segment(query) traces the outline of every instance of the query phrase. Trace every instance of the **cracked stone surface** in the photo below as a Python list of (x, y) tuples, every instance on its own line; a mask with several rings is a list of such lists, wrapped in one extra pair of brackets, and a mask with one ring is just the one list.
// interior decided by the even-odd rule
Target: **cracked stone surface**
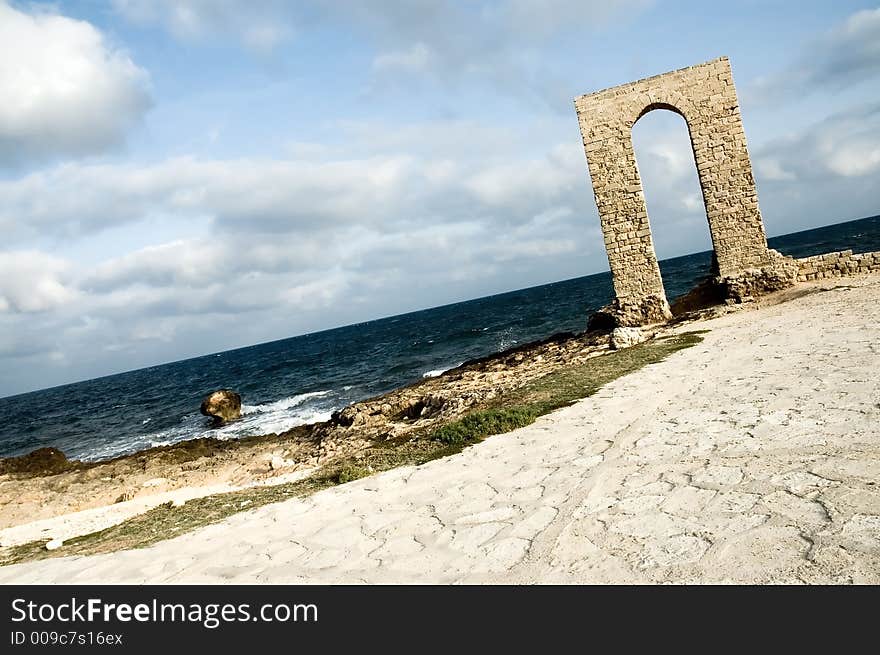
[(538, 420), (532, 426), (492, 438), (453, 457), (391, 471), (312, 495), (240, 513), (220, 523), (145, 549), (86, 557), (59, 558), (0, 568), (1, 583), (225, 582), (574, 583), (714, 582), (781, 583), (880, 583), (880, 276), (816, 284), (824, 290), (781, 304), (730, 314), (699, 325), (711, 330), (704, 342), (607, 385), (591, 397)]

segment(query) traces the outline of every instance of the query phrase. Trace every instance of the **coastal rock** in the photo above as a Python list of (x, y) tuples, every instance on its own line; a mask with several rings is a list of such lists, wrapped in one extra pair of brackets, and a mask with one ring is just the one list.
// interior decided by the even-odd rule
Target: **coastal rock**
[(74, 463), (70, 462), (62, 451), (56, 448), (44, 447), (24, 455), (0, 459), (0, 474), (20, 474), (30, 476), (48, 476), (61, 473), (73, 467)]
[(127, 490), (118, 496), (114, 502), (115, 504), (126, 502), (133, 499), (137, 493), (132, 490)]
[(667, 300), (663, 294), (650, 294), (636, 300), (623, 300), (615, 298), (610, 304), (603, 307), (589, 317), (587, 327), (588, 332), (609, 332), (618, 327), (637, 327), (641, 326), (666, 323), (672, 316)]
[(366, 423), (369, 415), (366, 411), (362, 411), (363, 407), (357, 404), (335, 411), (331, 416), (331, 424), (343, 427), (351, 427), (357, 425), (362, 425)]
[(271, 470), (279, 470), (293, 466), (297, 463), (295, 462), (277, 455), (271, 457), (269, 462), (269, 466)]
[(237, 393), (228, 389), (224, 389), (213, 392), (205, 397), (200, 406), (200, 411), (203, 415), (213, 417), (215, 425), (222, 425), (230, 421), (240, 418), (241, 414), (241, 396)]
[(443, 410), (447, 402), (445, 398), (441, 396), (433, 394), (429, 394), (420, 398), (405, 410), (405, 418), (416, 420), (420, 419), (429, 418), (437, 414)]
[(753, 301), (756, 297), (793, 286), (797, 283), (799, 267), (797, 260), (782, 255), (773, 249), (769, 250), (771, 261), (767, 266), (761, 268), (744, 270), (734, 276), (717, 278), (716, 283), (720, 289), (722, 297), (726, 298), (728, 302), (737, 304)]
[(636, 345), (646, 340), (648, 336), (642, 329), (634, 327), (618, 327), (612, 332), (610, 344), (613, 349), (622, 349)]

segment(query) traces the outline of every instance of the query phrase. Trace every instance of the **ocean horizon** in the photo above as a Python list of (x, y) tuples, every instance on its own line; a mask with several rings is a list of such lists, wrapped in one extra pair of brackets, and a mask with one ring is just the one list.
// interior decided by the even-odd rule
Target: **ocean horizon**
[[(610, 271), (448, 304), (75, 382), (0, 398), (0, 457), (20, 455), (42, 447), (56, 447), (72, 459), (95, 461), (204, 436), (226, 439), (282, 432), (298, 425), (325, 420), (338, 408), (442, 373), (467, 361), (564, 332), (583, 332), (589, 315), (613, 299)], [(795, 258), (848, 249), (858, 252), (880, 250), (880, 215), (768, 238), (770, 247)], [(661, 260), (660, 265), (669, 301), (687, 292), (710, 271), (711, 250)], [(242, 418), (221, 428), (210, 428), (210, 421), (199, 413), (199, 403), (208, 392), (220, 388), (232, 388), (243, 396)]]

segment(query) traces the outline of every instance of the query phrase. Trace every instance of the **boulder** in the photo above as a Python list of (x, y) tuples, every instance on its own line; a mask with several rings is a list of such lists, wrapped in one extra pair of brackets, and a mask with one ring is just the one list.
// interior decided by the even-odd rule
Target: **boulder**
[(51, 447), (43, 447), (21, 456), (5, 458), (0, 458), (0, 474), (16, 474), (29, 477), (48, 476), (64, 472), (76, 466), (76, 462), (70, 462), (61, 450)]
[(363, 425), (367, 422), (368, 413), (361, 410), (360, 405), (351, 405), (339, 410), (333, 412), (331, 416), (331, 423), (344, 428)]
[(672, 317), (666, 297), (662, 294), (652, 294), (636, 299), (623, 300), (616, 298), (608, 305), (603, 307), (589, 317), (587, 327), (587, 332), (609, 332), (618, 327), (635, 327), (665, 323)]
[(640, 343), (646, 340), (648, 336), (642, 329), (633, 327), (619, 327), (614, 329), (611, 336), (610, 345), (612, 349), (620, 349), (630, 347)]
[(430, 418), (442, 411), (447, 402), (445, 398), (441, 396), (433, 394), (429, 394), (421, 397), (410, 406), (404, 410), (404, 417), (410, 419), (419, 419)]
[(290, 460), (278, 455), (273, 455), (269, 461), (269, 466), (270, 470), (279, 470), (295, 466), (298, 462), (295, 460)]
[(205, 397), (200, 406), (200, 411), (203, 415), (212, 417), (215, 425), (222, 425), (230, 421), (240, 418), (241, 414), (241, 396), (237, 393), (228, 389), (224, 389), (213, 392)]

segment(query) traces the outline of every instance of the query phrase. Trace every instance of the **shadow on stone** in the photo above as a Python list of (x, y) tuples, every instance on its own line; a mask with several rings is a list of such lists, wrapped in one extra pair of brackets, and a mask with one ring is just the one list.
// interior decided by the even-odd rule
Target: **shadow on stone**
[(675, 299), (669, 306), (674, 318), (722, 304), (725, 300), (724, 291), (717, 283), (715, 277), (707, 276), (698, 282), (696, 286), (683, 295)]

